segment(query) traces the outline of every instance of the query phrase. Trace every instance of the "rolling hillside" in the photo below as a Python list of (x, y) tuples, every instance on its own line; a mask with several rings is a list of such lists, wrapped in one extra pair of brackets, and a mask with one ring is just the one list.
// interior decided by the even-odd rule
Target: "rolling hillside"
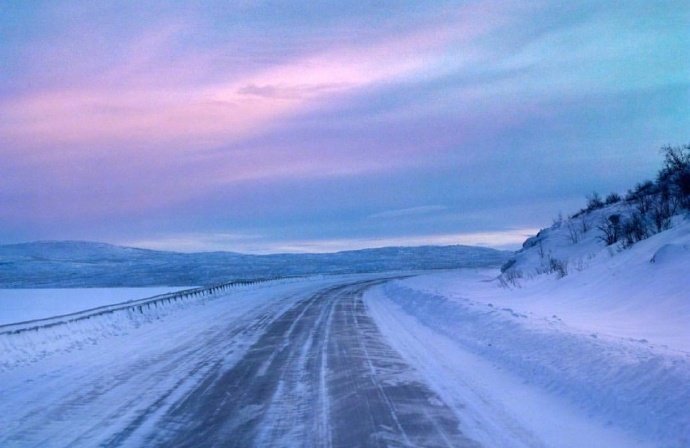
[(204, 285), (239, 279), (318, 274), (347, 273), (496, 266), (506, 261), (511, 253), (482, 247), (450, 246), (393, 247), (319, 254), (293, 254), (251, 255), (227, 252), (177, 253), (116, 246), (102, 243), (71, 241), (44, 241), (0, 246), (0, 287), (8, 288), (41, 287), (77, 287), (170, 286)]

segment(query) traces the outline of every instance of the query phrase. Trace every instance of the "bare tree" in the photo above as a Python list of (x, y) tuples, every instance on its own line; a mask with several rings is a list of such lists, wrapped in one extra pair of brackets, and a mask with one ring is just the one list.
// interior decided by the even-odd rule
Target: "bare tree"
[(673, 147), (669, 145), (661, 148), (661, 150), (664, 155), (664, 166), (659, 172), (657, 178), (657, 184), (660, 186), (667, 186), (672, 194), (684, 208), (690, 208), (690, 144)]

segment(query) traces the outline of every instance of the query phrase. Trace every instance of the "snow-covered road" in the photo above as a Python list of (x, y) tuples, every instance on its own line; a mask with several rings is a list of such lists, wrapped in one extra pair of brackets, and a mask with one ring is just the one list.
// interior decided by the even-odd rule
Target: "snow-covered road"
[[(461, 290), (480, 300), (484, 290), (493, 301), (500, 294), (485, 281), (491, 272), (467, 272), (408, 277), (369, 274), (287, 279), (180, 293), (177, 301), (166, 296), (104, 307), (41, 321), (0, 326), (0, 447), (159, 447), (255, 446), (266, 447), (437, 447), (685, 447), (687, 440), (688, 355), (639, 342), (578, 333), (562, 323), (453, 295)], [(431, 293), (423, 288), (440, 288), (449, 278), (456, 280), (451, 289)]]
[[(125, 319), (81, 329), (86, 337), (36, 358), (7, 367), (0, 374), (0, 399), (4, 410), (0, 414), (0, 446), (340, 446), (477, 446), (462, 434), (458, 416), (445, 403), (387, 343), (367, 313), (362, 300), (362, 292), (382, 279), (352, 277), (287, 283), (233, 292), (134, 324)], [(90, 334), (108, 328), (105, 335)]]

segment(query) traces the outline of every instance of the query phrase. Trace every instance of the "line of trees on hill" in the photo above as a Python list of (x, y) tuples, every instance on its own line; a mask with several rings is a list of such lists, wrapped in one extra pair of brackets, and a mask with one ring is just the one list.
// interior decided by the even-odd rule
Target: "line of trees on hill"
[[(663, 156), (663, 164), (655, 179), (638, 183), (625, 194), (611, 193), (604, 197), (595, 192), (588, 196), (586, 206), (565, 220), (560, 213), (549, 229), (544, 229), (524, 242), (521, 252), (534, 248), (539, 259), (537, 265), (533, 265), (529, 257), (514, 256), (501, 267), (500, 283), (506, 287), (519, 286), (519, 281), (525, 275), (555, 274), (559, 278), (568, 276), (570, 266), (579, 271), (585, 268), (588, 261), (582, 258), (568, 259), (568, 249), (559, 254), (562, 258), (554, 256), (553, 250), (558, 250), (558, 239), (550, 239), (548, 234), (557, 229), (559, 235), (566, 237), (569, 243), (576, 244), (586, 237), (595, 237), (608, 246), (616, 245), (624, 250), (638, 242), (670, 228), (674, 221), (674, 217), (686, 213), (690, 214), (690, 144), (679, 146), (665, 146), (660, 149)], [(595, 254), (589, 254), (590, 260)]]
[[(600, 239), (607, 245), (612, 245), (620, 242), (623, 247), (628, 247), (670, 227), (672, 217), (684, 211), (690, 211), (690, 144), (679, 146), (665, 146), (660, 148), (665, 160), (654, 181), (650, 180), (636, 184), (623, 198), (615, 192), (603, 198), (596, 192), (587, 197), (587, 205), (571, 217), (567, 224), (569, 237), (573, 243), (577, 243), (581, 235), (589, 230), (593, 224), (600, 232)], [(627, 205), (618, 213), (612, 213), (597, 223), (591, 223), (589, 217), (590, 212), (618, 203)]]

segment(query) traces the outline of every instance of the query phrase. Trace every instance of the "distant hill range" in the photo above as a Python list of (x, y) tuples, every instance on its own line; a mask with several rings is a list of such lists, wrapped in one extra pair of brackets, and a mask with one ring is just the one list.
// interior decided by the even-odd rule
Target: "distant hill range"
[(206, 285), (240, 279), (246, 279), (317, 274), (352, 273), (499, 266), (513, 254), (488, 248), (458, 245), (448, 246), (393, 247), (315, 254), (288, 254), (252, 255), (229, 252), (180, 253), (124, 247), (101, 243), (76, 241), (44, 241), (0, 246), (0, 288), (76, 287), (170, 286)]

